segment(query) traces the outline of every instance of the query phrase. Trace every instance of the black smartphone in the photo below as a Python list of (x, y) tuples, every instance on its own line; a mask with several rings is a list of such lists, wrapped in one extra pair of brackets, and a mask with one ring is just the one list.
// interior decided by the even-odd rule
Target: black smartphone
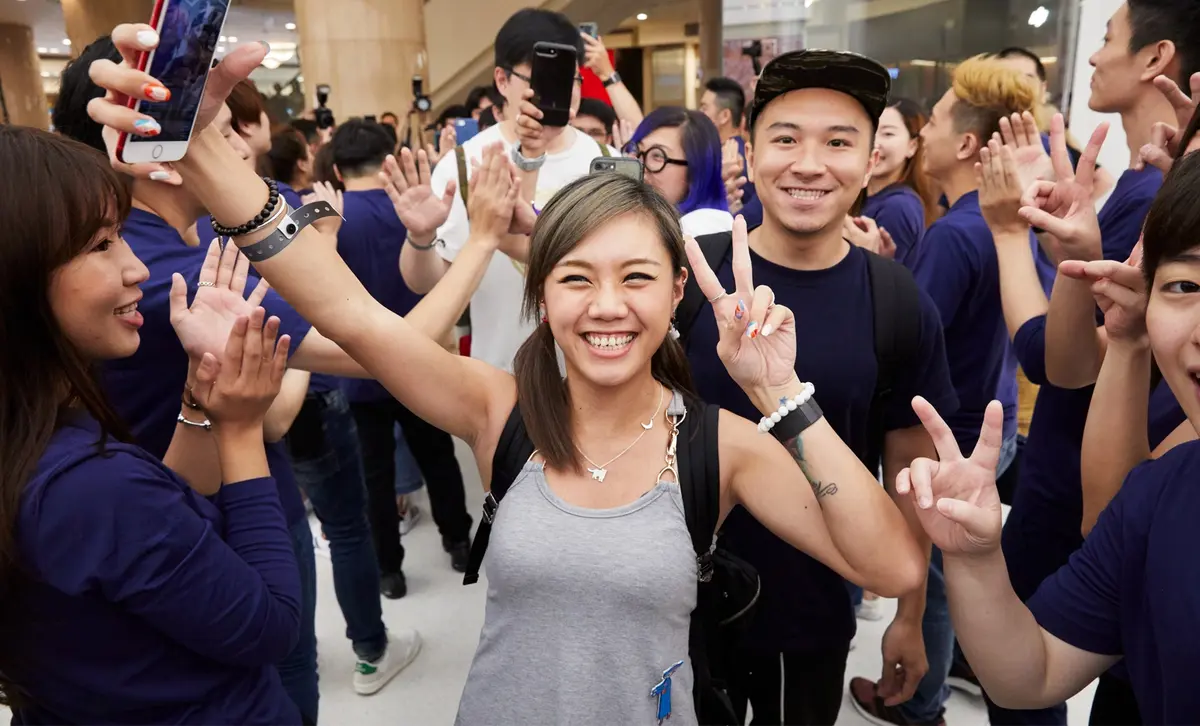
[(598, 23), (594, 22), (585, 22), (578, 25), (580, 32), (593, 38), (599, 38), (598, 29)]
[(644, 181), (644, 168), (641, 162), (635, 158), (623, 157), (597, 157), (591, 161), (589, 173), (592, 174), (614, 172), (623, 175), (640, 182)]
[(543, 113), (542, 125), (552, 127), (566, 127), (570, 120), (570, 114), (575, 82), (578, 71), (577, 53), (575, 47), (563, 44), (544, 42), (539, 42), (534, 45), (531, 78), (531, 84), (534, 94), (533, 102)]

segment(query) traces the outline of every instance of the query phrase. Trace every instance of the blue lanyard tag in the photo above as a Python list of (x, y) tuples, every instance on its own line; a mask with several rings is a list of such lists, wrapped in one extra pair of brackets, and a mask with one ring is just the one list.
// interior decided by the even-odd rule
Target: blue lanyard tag
[(656, 716), (660, 726), (665, 720), (670, 718), (672, 712), (671, 703), (671, 694), (672, 676), (685, 662), (681, 660), (671, 666), (663, 672), (662, 678), (651, 690), (649, 695), (658, 699)]

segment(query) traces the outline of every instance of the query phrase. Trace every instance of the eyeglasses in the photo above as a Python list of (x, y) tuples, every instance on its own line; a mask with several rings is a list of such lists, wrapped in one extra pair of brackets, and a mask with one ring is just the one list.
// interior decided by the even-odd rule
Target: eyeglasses
[(631, 155), (642, 163), (645, 171), (652, 173), (659, 173), (668, 165), (689, 166), (686, 160), (670, 158), (666, 150), (659, 146), (655, 146), (643, 151), (632, 146), (626, 149), (626, 153)]
[[(521, 80), (532, 86), (532, 78), (529, 76), (511, 69), (507, 69), (508, 74)], [(576, 74), (573, 82), (577, 85), (581, 85), (583, 81), (582, 75)]]

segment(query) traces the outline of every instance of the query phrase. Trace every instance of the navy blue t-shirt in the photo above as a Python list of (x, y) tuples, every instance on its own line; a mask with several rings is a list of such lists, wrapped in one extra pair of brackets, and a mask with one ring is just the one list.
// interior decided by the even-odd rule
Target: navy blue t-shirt
[(911, 271), (915, 270), (922, 251), (921, 244), (925, 231), (925, 216), (923, 203), (914, 190), (906, 184), (895, 183), (868, 197), (860, 215), (873, 219), (880, 227), (886, 228), (896, 245), (895, 259)]
[(1191, 442), (1178, 446), (1160, 459), (1137, 466), (1127, 477), (1119, 493), (1102, 514), (1081, 549), (1070, 557), (1069, 563), (1047, 579), (1027, 604), (1041, 627), (1060, 640), (1091, 653), (1122, 656), (1145, 724), (1195, 723), (1200, 715), (1200, 690), (1196, 686), (1196, 674), (1200, 669), (1200, 573), (1195, 556), (1195, 530), (1200, 518), (1200, 442)]
[[(762, 224), (763, 212), (761, 201), (757, 196), (755, 185), (748, 180), (744, 187), (742, 200), (743, 208), (740, 213), (745, 220), (748, 229), (752, 229)], [(735, 136), (738, 146), (743, 165), (743, 175), (749, 179), (749, 169), (746, 151), (746, 141), (740, 136)]]
[[(144, 318), (138, 350), (129, 358), (103, 362), (102, 380), (110, 401), (130, 428), (138, 444), (160, 460), (165, 455), (175, 431), (188, 367), (188, 356), (170, 323), (169, 295), (173, 273), (179, 272), (187, 283), (190, 299), (194, 296), (208, 246), (189, 247), (176, 230), (157, 215), (133, 208), (122, 230), (122, 237), (149, 270), (149, 278), (140, 286), (143, 296), (138, 308)], [(305, 511), (285, 449), (281, 443), (266, 444), (267, 459), (279, 490), (282, 506), (290, 524), (304, 519)], [(262, 304), (269, 315), (280, 318), (280, 334), (291, 335), (291, 352), (295, 352), (312, 327), (272, 290)]]
[[(874, 314), (866, 251), (848, 244), (846, 257), (829, 269), (803, 272), (773, 264), (752, 252), (754, 283), (772, 287), (777, 301), (795, 311), (799, 352), (795, 367), (800, 380), (812, 382), (825, 417), (842, 440), (861, 457), (867, 446), (869, 410), (876, 382), (877, 363), (874, 351)], [(745, 645), (768, 653), (808, 651), (845, 645), (855, 634), (855, 622), (848, 592), (841, 576), (773, 535), (740, 506), (731, 512), (724, 525), (724, 544), (758, 568), (762, 583), (762, 598)], [(933, 303), (923, 291), (920, 295), (921, 320), (917, 359), (911, 368), (897, 373), (889, 410), (883, 416), (888, 431), (920, 425), (909, 404), (914, 395), (925, 396), (943, 415), (955, 410), (956, 400), (947, 365), (940, 321)], [(755, 422), (762, 416), (728, 374), (715, 352), (719, 333), (709, 304), (701, 309), (687, 339), (687, 352), (699, 393), (703, 399)], [(715, 272), (727, 289), (734, 289), (730, 257)]]
[[(398, 315), (406, 315), (422, 298), (408, 288), (399, 272), (399, 259), (407, 234), (404, 226), (397, 216), (385, 190), (348, 191), (344, 193), (344, 222), (338, 234), (338, 252), (347, 265), (376, 300)], [(343, 383), (348, 399), (352, 402), (368, 402), (386, 400), (393, 398), (382, 385), (373, 380), (344, 379)]]
[(1163, 181), (1162, 172), (1148, 164), (1145, 169), (1138, 171), (1128, 169), (1121, 175), (1108, 199), (1097, 215), (1102, 235), (1104, 259), (1124, 262), (1139, 238), (1145, 219)]
[[(961, 450), (971, 452), (978, 440), (986, 407), (998, 394), (1008, 348), (1008, 335), (1000, 298), (998, 261), (992, 235), (981, 213), (977, 190), (959, 198), (948, 212), (926, 230), (922, 254), (915, 273), (916, 280), (935, 302), (942, 320), (951, 375), (958, 397), (959, 407), (956, 413), (943, 417), (953, 432)], [(1006, 429), (1015, 429), (1015, 401), (1006, 414)]]

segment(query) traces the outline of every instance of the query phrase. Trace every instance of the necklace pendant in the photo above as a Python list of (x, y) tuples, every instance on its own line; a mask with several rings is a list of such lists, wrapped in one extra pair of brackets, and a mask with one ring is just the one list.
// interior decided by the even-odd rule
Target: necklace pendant
[(603, 468), (589, 468), (588, 471), (591, 475), (593, 479), (597, 481), (602, 483), (605, 478), (607, 473), (607, 469)]
[(644, 430), (648, 431), (652, 429), (654, 424), (654, 420), (652, 419), (647, 423), (642, 423), (641, 425)]

